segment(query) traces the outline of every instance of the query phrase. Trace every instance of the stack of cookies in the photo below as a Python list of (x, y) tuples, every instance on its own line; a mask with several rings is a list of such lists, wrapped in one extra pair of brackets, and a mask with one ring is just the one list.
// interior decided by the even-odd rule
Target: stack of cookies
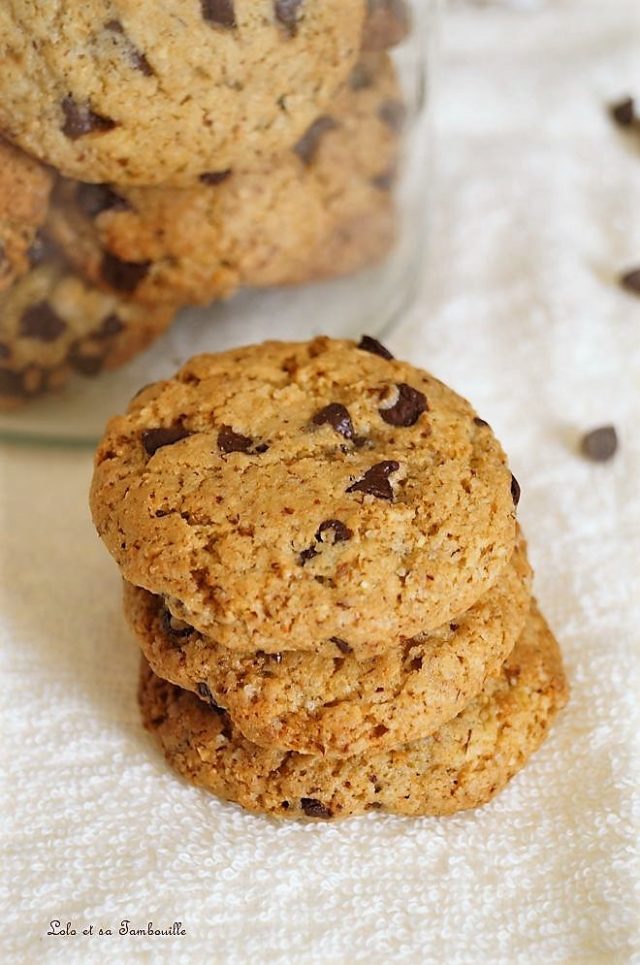
[(531, 570), (516, 513), (520, 491), (494, 433), (465, 400), (427, 373), (397, 360), (376, 340), (365, 336), (359, 344), (322, 338), (306, 343), (269, 343), (191, 359), (172, 379), (146, 387), (132, 401), (126, 415), (112, 419), (97, 453), (90, 501), (97, 529), (124, 575), (124, 611), (143, 654), (139, 696), (145, 726), (156, 735), (171, 765), (187, 779), (251, 810), (287, 818), (332, 819), (376, 809), (412, 815), (441, 815), (483, 804), (501, 789), (539, 746), (568, 694), (558, 646), (531, 596)]
[(395, 243), (396, 221), (393, 190), (406, 111), (389, 49), (406, 37), (410, 26), (405, 0), (163, 0), (162, 4), (116, 0), (33, 4), (16, 16), (10, 3), (0, 7), (0, 407), (11, 406), (63, 385), (72, 372), (90, 376), (124, 363), (167, 328), (179, 308), (229, 297), (241, 287), (289, 286), (354, 272), (385, 257)]

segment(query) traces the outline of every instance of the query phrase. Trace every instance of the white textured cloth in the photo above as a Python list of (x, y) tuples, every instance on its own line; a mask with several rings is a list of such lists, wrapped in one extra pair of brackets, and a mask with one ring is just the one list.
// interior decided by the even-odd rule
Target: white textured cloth
[[(440, 171), (422, 300), (388, 342), (397, 353), (424, 365), (471, 399), (508, 449), (523, 492), (520, 509), (537, 571), (537, 595), (564, 648), (573, 696), (544, 748), (490, 807), (444, 820), (409, 820), (373, 814), (335, 826), (278, 824), (245, 814), (185, 785), (171, 773), (139, 723), (135, 700), (137, 657), (121, 618), (118, 575), (92, 530), (86, 505), (91, 459), (87, 453), (2, 448), (2, 727), (4, 764), (1, 955), (4, 963), (315, 963), (628, 962), (638, 952), (638, 786), (640, 572), (640, 302), (612, 283), (618, 268), (640, 261), (640, 152), (609, 124), (601, 105), (625, 91), (640, 93), (640, 15), (637, 0), (558, 0), (533, 9), (455, 8), (446, 19), (438, 104)], [(619, 428), (622, 449), (608, 465), (587, 464), (575, 451), (581, 431), (609, 421)], [(136, 928), (182, 922), (186, 936), (118, 936), (123, 918)], [(47, 936), (51, 919), (72, 923), (76, 936)]]

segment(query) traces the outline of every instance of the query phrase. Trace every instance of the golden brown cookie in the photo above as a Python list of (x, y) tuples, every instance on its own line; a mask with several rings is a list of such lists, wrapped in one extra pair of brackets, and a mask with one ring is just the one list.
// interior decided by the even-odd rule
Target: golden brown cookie
[(326, 115), (316, 119), (295, 147), (260, 165), (242, 165), (221, 175), (211, 175), (192, 189), (126, 188), (61, 181), (55, 193), (47, 228), (77, 269), (94, 283), (115, 290), (141, 302), (176, 301), (183, 303), (203, 303), (232, 294), (239, 286), (268, 286), (292, 284), (348, 273), (385, 256), (395, 240), (395, 210), (392, 195), (404, 110), (393, 62), (385, 55), (364, 57), (351, 74), (348, 87)]
[(283, 818), (336, 819), (377, 809), (408, 815), (446, 815), (487, 803), (502, 789), (545, 739), (553, 719), (568, 699), (568, 688), (557, 643), (535, 605), (516, 647), (498, 675), (487, 682), (482, 692), (456, 717), (427, 738), (391, 751), (340, 759), (263, 749), (245, 739), (225, 712), (154, 676), (143, 659), (139, 695), (144, 724), (158, 739), (171, 766), (191, 782), (253, 811)]
[(491, 589), (478, 600), (470, 610), (439, 630), (408, 640), (383, 655), (361, 662), (336, 647), (330, 656), (289, 651), (278, 654), (242, 655), (221, 646), (172, 618), (161, 599), (127, 583), (124, 587), (125, 613), (143, 652), (155, 674), (224, 708), (244, 737), (258, 745), (309, 754), (336, 754), (340, 757), (376, 753), (429, 735), (458, 712), (481, 690), (488, 676), (496, 674), (519, 638), (529, 611), (531, 574), (522, 537), (510, 562)]
[(37, 234), (46, 217), (53, 176), (49, 169), (0, 138), (0, 292), (9, 287), (17, 278), (28, 270), (37, 254), (38, 241)]
[(142, 350), (170, 324), (173, 312), (169, 307), (155, 308), (139, 306), (90, 286), (73, 273), (63, 262), (49, 255), (0, 296), (0, 408), (12, 408), (35, 396), (60, 389), (73, 373), (93, 376), (104, 370), (118, 367)]
[(68, 0), (63, 4), (6, 0), (0, 7), (0, 128), (8, 138), (68, 176), (79, 180), (123, 184), (188, 184), (202, 174), (222, 172), (251, 158), (269, 157), (296, 141), (311, 121), (324, 111), (347, 76), (359, 52), (365, 11), (364, 0), (175, 0)]
[(377, 341), (365, 338), (361, 343), (321, 338), (302, 343), (271, 342), (193, 358), (172, 379), (149, 388), (133, 400), (126, 415), (111, 420), (96, 454), (91, 503), (97, 529), (128, 581), (165, 597), (173, 614), (223, 645), (243, 652), (301, 650), (332, 655), (342, 646), (361, 660), (399, 645), (399, 641), (439, 627), (469, 608), (494, 583), (510, 559), (516, 535), (515, 506), (519, 491), (493, 432), (466, 401), (429, 374), (393, 358)]

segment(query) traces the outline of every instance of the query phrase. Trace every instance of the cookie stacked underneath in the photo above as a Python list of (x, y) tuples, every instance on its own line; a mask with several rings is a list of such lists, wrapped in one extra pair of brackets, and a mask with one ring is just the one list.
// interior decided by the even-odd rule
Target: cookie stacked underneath
[(515, 512), (520, 489), (490, 428), (466, 402), (432, 376), (396, 359), (375, 339), (364, 337), (359, 344), (320, 338), (308, 343), (270, 343), (192, 359), (171, 380), (146, 387), (133, 400), (126, 415), (112, 419), (97, 453), (91, 500), (96, 527), (123, 574), (125, 613), (143, 653), (139, 696), (145, 726), (157, 736), (170, 763), (189, 780), (249, 809), (282, 817), (329, 819), (376, 809), (408, 814), (445, 814), (484, 803), (506, 784), (543, 740), (556, 713), (566, 703), (567, 689), (557, 644), (531, 596), (531, 571)]

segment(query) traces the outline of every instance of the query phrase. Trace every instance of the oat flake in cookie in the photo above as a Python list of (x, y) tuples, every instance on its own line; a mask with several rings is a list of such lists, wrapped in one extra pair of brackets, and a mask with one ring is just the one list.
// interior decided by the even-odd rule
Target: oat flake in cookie
[(227, 0), (223, 3), (210, 0), (71, 0), (67, 2), (6, 0), (0, 6), (0, 129), (6, 137), (71, 177), (86, 181), (126, 184), (193, 183), (201, 174), (224, 171), (250, 158), (268, 157), (292, 144), (331, 101), (359, 54), (366, 0)]
[[(410, 365), (358, 347), (354, 342), (319, 338), (307, 343), (267, 343), (192, 359), (171, 379), (146, 389), (133, 400), (126, 415), (111, 420), (96, 455), (91, 504), (97, 529), (128, 581), (165, 597), (173, 614), (223, 645), (243, 652), (300, 650), (334, 654), (337, 638), (360, 659), (398, 646), (400, 640), (437, 628), (467, 609), (494, 583), (510, 559), (516, 535), (515, 509), (505, 455), (488, 426), (477, 426), (472, 406), (433, 377)], [(353, 431), (346, 434), (329, 421), (315, 422), (318, 413), (335, 403), (346, 408)], [(149, 430), (181, 428), (180, 440), (148, 450), (143, 443)], [(382, 416), (405, 405), (400, 387), (411, 386), (414, 410), (392, 425)], [(229, 451), (221, 442), (227, 427), (247, 441), (239, 451)]]
[[(124, 612), (154, 673), (180, 687), (199, 693), (204, 685), (206, 699), (227, 710), (238, 730), (249, 740), (261, 746), (312, 754), (331, 754), (342, 757), (385, 750), (429, 735), (461, 710), (480, 691), (488, 676), (496, 673), (517, 642), (529, 611), (531, 571), (526, 556), (524, 541), (521, 537), (511, 560), (494, 585), (467, 612), (434, 631), (412, 638), (376, 657), (359, 662), (341, 640), (334, 640), (326, 655), (287, 651), (277, 654), (241, 654), (221, 646), (171, 617), (161, 598), (128, 583), (124, 587)], [(334, 539), (345, 538), (341, 529), (334, 528)]]
[(374, 809), (409, 815), (446, 815), (481, 805), (492, 799), (524, 765), (544, 740), (557, 713), (567, 703), (568, 689), (558, 645), (535, 604), (521, 637), (498, 675), (488, 680), (482, 692), (459, 714), (428, 738), (386, 752), (360, 755), (341, 760), (261, 748), (243, 738), (226, 713), (153, 675), (144, 661), (141, 672), (139, 699), (145, 726), (156, 736), (171, 766), (189, 781), (250, 810), (283, 818), (334, 820)]

